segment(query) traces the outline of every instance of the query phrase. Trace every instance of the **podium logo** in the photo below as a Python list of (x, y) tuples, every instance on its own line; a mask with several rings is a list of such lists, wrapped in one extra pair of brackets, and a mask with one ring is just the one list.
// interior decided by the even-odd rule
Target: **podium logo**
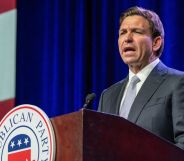
[(42, 110), (35, 106), (31, 105), (23, 105), (16, 107), (6, 114), (6, 116), (1, 120), (0, 125), (0, 161), (55, 161), (55, 138), (53, 129), (50, 121), (46, 114)]
[(21, 134), (16, 136), (12, 139), (11, 140), (8, 145), (8, 161), (14, 161), (18, 160), (27, 161), (25, 160), (30, 161), (31, 159), (31, 140), (29, 136), (24, 134)]

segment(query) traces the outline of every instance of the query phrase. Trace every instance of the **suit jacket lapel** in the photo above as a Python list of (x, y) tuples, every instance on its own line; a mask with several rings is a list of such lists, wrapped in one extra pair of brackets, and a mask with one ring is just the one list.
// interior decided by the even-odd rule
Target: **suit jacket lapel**
[(141, 112), (145, 106), (146, 104), (151, 98), (155, 92), (161, 84), (165, 79), (165, 78), (167, 71), (167, 67), (160, 62), (153, 70), (145, 81), (138, 94), (131, 108), (128, 118), (130, 121), (135, 123), (137, 120)]
[(119, 109), (121, 101), (126, 85), (128, 81), (128, 77), (126, 78), (120, 82), (120, 85), (116, 88), (114, 90), (111, 95), (110, 111), (111, 114), (114, 114), (119, 115)]
[(120, 115), (119, 114), (119, 111), (121, 102), (125, 89), (126, 85), (128, 82), (128, 77), (126, 77), (123, 81), (121, 90), (119, 95), (118, 96), (116, 106), (116, 114)]

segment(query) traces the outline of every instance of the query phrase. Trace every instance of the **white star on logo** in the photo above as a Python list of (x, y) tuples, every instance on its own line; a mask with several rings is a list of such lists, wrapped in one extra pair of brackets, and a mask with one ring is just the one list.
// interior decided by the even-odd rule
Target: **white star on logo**
[(24, 143), (27, 145), (29, 143), (28, 138), (25, 138)]
[(10, 146), (12, 147), (12, 150), (15, 145), (14, 141), (12, 141)]
[(18, 140), (17, 146), (18, 144), (19, 148), (22, 143), (21, 142), (21, 140)]

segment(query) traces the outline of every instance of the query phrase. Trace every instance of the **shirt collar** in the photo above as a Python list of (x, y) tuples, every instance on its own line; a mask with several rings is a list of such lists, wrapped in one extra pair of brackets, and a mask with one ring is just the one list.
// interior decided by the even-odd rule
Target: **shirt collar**
[[(146, 66), (140, 71), (136, 74), (138, 78), (142, 81), (145, 81), (148, 76), (154, 68), (160, 61), (160, 59), (158, 58)], [(129, 80), (131, 80), (131, 78), (135, 75), (130, 69), (129, 71)]]

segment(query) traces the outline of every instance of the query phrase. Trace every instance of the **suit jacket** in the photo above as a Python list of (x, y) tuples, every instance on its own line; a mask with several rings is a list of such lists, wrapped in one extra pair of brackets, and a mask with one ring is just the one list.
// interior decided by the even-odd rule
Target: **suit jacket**
[[(128, 118), (128, 120), (136, 124), (141, 127), (150, 131), (153, 133), (174, 143), (179, 147), (184, 149), (184, 73), (167, 67), (161, 62), (152, 70), (152, 71), (145, 81), (137, 95), (131, 108)], [(126, 85), (128, 81), (128, 78), (125, 79), (113, 85), (107, 89), (102, 92), (99, 104), (98, 111), (112, 114), (119, 115), (119, 110), (120, 104)]]

